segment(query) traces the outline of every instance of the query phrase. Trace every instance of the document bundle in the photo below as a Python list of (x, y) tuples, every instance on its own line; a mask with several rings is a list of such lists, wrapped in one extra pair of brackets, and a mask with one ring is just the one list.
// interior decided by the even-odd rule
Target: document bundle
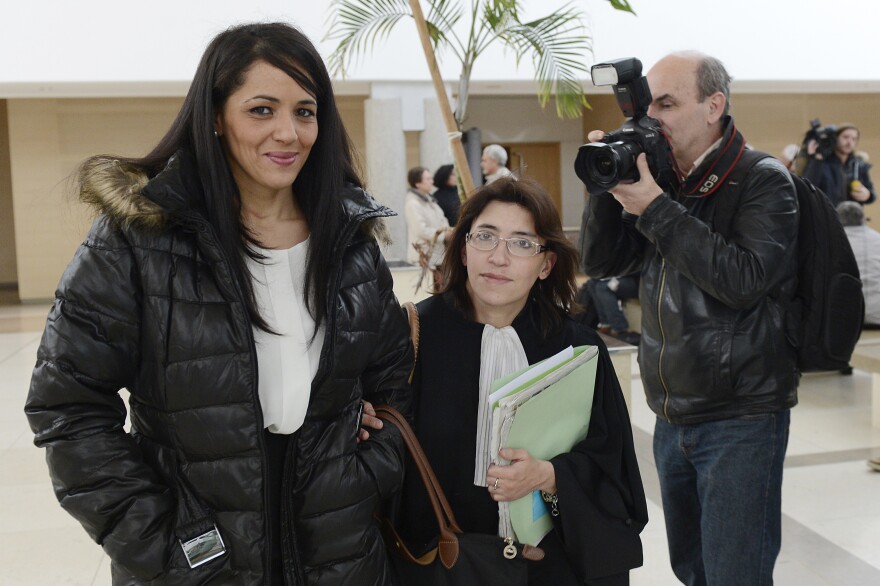
[[(526, 449), (534, 458), (548, 460), (571, 449), (575, 444), (585, 438), (588, 430), (595, 387), (598, 351), (597, 346), (581, 346), (574, 349), (570, 346), (561, 352), (541, 362), (495, 381), (489, 398), (488, 445), (477, 445), (478, 457), (502, 465), (510, 464), (497, 454), (502, 447)], [(518, 500), (507, 503), (499, 503), (499, 536), (514, 538), (523, 544), (536, 545), (553, 528), (550, 516), (539, 490)]]

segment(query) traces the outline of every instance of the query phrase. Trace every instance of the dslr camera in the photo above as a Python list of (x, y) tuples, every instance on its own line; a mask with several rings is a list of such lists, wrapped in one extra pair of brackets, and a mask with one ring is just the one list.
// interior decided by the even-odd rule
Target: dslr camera
[(619, 107), (628, 119), (620, 128), (605, 135), (601, 141), (581, 145), (575, 163), (575, 172), (592, 196), (608, 191), (623, 180), (639, 180), (639, 174), (636, 164), (636, 157), (642, 152), (646, 153), (650, 170), (657, 183), (666, 189), (674, 178), (671, 149), (658, 121), (648, 116), (647, 111), (652, 99), (647, 80), (642, 74), (642, 63), (637, 58), (625, 58), (591, 66), (591, 77), (595, 86), (612, 85)]
[(832, 125), (822, 126), (819, 119), (815, 119), (810, 122), (811, 129), (806, 133), (803, 144), (805, 149), (810, 140), (815, 140), (817, 143), (817, 152), (826, 160), (830, 158), (834, 153), (836, 147), (837, 137), (837, 125)]

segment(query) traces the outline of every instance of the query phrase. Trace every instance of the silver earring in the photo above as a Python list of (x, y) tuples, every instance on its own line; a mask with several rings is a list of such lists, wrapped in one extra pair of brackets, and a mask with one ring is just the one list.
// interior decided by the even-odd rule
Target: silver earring
[(219, 134), (217, 130), (215, 129), (213, 132), (215, 138), (219, 138), (220, 135)]

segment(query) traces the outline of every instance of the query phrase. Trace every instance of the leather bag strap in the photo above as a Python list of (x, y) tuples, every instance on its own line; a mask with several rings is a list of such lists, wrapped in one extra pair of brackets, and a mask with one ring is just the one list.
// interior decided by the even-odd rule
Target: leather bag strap
[(419, 317), (418, 310), (413, 302), (409, 301), (402, 304), (407, 314), (410, 328), (410, 336), (414, 349), (413, 366), (408, 379), (408, 383), (412, 383), (415, 370), (415, 366), (418, 358), (419, 342)]
[[(452, 568), (457, 560), (459, 551), (459, 543), (456, 534), (462, 533), (449, 504), (432, 468), (415, 434), (404, 417), (394, 408), (384, 405), (375, 407), (377, 417), (397, 427), (417, 469), (425, 487), (438, 523), (440, 534), (438, 545), (439, 554), (442, 564), (448, 569)], [(419, 562), (404, 546), (402, 541), (398, 537), (396, 546), (403, 551), (405, 556), (411, 561)]]

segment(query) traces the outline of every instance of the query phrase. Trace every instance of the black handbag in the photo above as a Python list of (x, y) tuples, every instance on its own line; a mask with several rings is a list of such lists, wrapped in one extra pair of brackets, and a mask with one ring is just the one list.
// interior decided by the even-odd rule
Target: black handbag
[(402, 586), (473, 586), (491, 584), (503, 584), (507, 586), (526, 586), (528, 579), (527, 561), (539, 561), (545, 556), (542, 549), (489, 534), (466, 533), (461, 530), (432, 468), (413, 431), (401, 414), (390, 406), (376, 406), (377, 417), (398, 428), (426, 489), (439, 526), (439, 533), (426, 553), (418, 557), (413, 555), (388, 518), (380, 517), (380, 524), (398, 584)]

